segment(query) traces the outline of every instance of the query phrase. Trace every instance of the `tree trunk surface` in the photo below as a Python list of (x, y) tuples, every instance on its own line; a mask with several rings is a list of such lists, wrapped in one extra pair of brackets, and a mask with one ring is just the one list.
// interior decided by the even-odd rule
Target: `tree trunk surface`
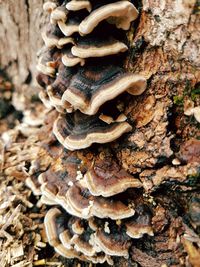
[[(138, 264), (122, 261), (120, 266), (142, 266), (146, 267), (169, 266), (192, 266), (199, 267), (200, 225), (200, 190), (199, 176), (194, 177), (192, 171), (200, 161), (200, 110), (200, 21), (198, 0), (143, 0), (136, 3), (140, 13), (138, 20), (128, 33), (128, 37), (130, 48), (125, 64), (126, 68), (132, 72), (144, 74), (148, 81), (148, 88), (142, 95), (137, 97), (123, 96), (126, 104), (125, 113), (135, 127), (132, 132), (123, 138), (123, 142), (116, 141), (111, 146), (118, 160), (124, 168), (134, 175), (138, 176), (142, 182), (146, 193), (152, 195), (152, 200), (157, 206), (157, 213), (154, 217), (154, 237), (140, 241), (136, 241), (136, 246), (131, 249), (132, 260)], [(0, 67), (5, 70), (18, 91), (25, 86), (36, 86), (35, 80), (37, 51), (43, 46), (40, 33), (45, 21), (42, 9), (43, 0), (0, 1)], [(177, 246), (178, 234), (188, 233), (185, 229), (187, 223), (191, 226), (193, 237), (189, 242), (180, 240)]]
[(16, 88), (18, 89), (25, 84), (30, 84), (34, 87), (36, 84), (35, 79), (36, 73), (37, 51), (42, 47), (42, 42), (40, 33), (42, 28), (44, 24), (45, 18), (42, 7), (44, 2), (43, 0), (16, 0), (18, 1), (10, 0), (6, 1), (4, 0), (0, 0), (0, 68), (5, 69), (8, 75), (11, 79)]

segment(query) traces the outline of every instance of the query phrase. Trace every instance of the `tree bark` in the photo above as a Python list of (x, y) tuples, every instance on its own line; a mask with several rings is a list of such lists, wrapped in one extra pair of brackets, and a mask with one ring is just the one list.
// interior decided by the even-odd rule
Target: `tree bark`
[(43, 14), (43, 0), (16, 0), (18, 1), (11, 0), (7, 1), (3, 0), (0, 0), (0, 68), (5, 70), (15, 86), (16, 89), (19, 89), (22, 85), (27, 84), (31, 84), (31, 86), (36, 86), (35, 78), (36, 68), (37, 55), (36, 57), (37, 51), (42, 47), (42, 42), (40, 34), (42, 28), (45, 20), (45, 16)]

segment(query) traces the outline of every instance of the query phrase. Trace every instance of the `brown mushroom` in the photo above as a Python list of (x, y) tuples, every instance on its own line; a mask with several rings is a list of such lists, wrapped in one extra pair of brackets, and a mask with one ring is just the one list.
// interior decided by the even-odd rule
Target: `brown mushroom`
[(71, 228), (72, 226), (72, 230), (75, 234), (79, 235), (83, 234), (84, 230), (84, 228), (82, 224), (82, 221), (80, 219), (76, 218), (77, 219), (73, 222)]
[[(44, 47), (44, 49), (42, 49), (41, 54), (39, 57), (37, 68), (39, 72), (50, 77), (55, 78), (56, 72), (59, 65), (61, 61), (61, 51), (54, 49), (48, 49)], [(50, 82), (54, 80), (52, 79), (51, 79)]]
[(84, 180), (86, 184), (87, 188), (88, 188), (92, 195), (97, 196), (109, 197), (115, 195), (124, 191), (129, 188), (138, 188), (142, 186), (142, 185), (140, 181), (129, 174), (123, 169), (114, 161), (110, 158), (106, 158), (104, 159), (100, 159), (94, 162), (90, 170), (88, 170), (86, 174), (84, 176)]
[(63, 102), (61, 100), (63, 94), (67, 89), (71, 79), (76, 72), (76, 68), (70, 68), (66, 67), (63, 63), (60, 63), (58, 68), (56, 77), (52, 83), (47, 86), (47, 92), (52, 105), (57, 106), (61, 106), (64, 110), (65, 108), (68, 112), (72, 111), (72, 109), (71, 104), (66, 102), (63, 105)]
[(135, 216), (130, 219), (125, 223), (127, 235), (131, 237), (136, 239), (140, 238), (145, 234), (149, 234), (147, 235), (154, 236), (153, 231), (151, 223), (151, 220), (152, 216), (147, 206), (142, 204), (138, 206), (137, 207)]
[(68, 229), (65, 230), (59, 234), (59, 238), (63, 246), (67, 249), (72, 249), (73, 245), (72, 247), (71, 241), (72, 235)]
[(70, 208), (71, 209), (69, 213), (72, 212), (73, 215), (83, 218), (88, 218), (92, 216), (95, 216), (99, 218), (106, 218), (106, 217), (110, 218), (114, 220), (126, 218), (133, 216), (135, 212), (133, 208), (131, 206), (127, 205), (126, 205), (120, 201), (116, 201), (112, 199), (110, 199), (99, 197), (94, 197), (90, 195), (86, 188), (82, 188), (78, 186), (73, 186), (68, 189), (66, 196), (67, 202)]
[(136, 9), (133, 4), (128, 1), (120, 1), (102, 6), (91, 12), (89, 16), (87, 17), (80, 23), (79, 28), (79, 33), (82, 35), (86, 35), (92, 32), (93, 30), (101, 21), (106, 20), (111, 24), (115, 24), (117, 28), (125, 30), (128, 30), (132, 21), (136, 19), (138, 15), (138, 11)]
[[(94, 263), (94, 264), (108, 262), (108, 264), (113, 265), (113, 261), (112, 261), (111, 257), (101, 252), (101, 249), (97, 245), (92, 242), (92, 237), (93, 235), (90, 228), (85, 229), (84, 235), (80, 236), (72, 232), (69, 228), (66, 223), (67, 217), (70, 216), (65, 213), (61, 212), (58, 208), (51, 208), (47, 213), (45, 217), (44, 223), (47, 237), (50, 245), (54, 247), (55, 251), (61, 255), (68, 258), (77, 258), (83, 261), (90, 261)], [(71, 217), (72, 220), (77, 219)]]
[(42, 73), (51, 77), (54, 77), (55, 75), (56, 70), (54, 58), (53, 60), (53, 53), (52, 49), (51, 51), (46, 50), (39, 58), (37, 66), (37, 70)]
[(80, 40), (76, 45), (72, 47), (71, 51), (73, 55), (78, 57), (81, 58), (100, 57), (117, 54), (121, 52), (125, 52), (128, 48), (124, 43), (117, 40), (113, 38), (110, 38), (104, 39), (96, 37), (94, 37), (90, 38), (80, 39)]
[(100, 253), (100, 254), (92, 256), (93, 257), (89, 256), (91, 257), (87, 256), (85, 256), (87, 260), (93, 263), (94, 264), (102, 264), (106, 262), (110, 265), (113, 266), (114, 264), (114, 263), (111, 257), (110, 256), (103, 253)]
[[(108, 217), (114, 219), (120, 219), (127, 218), (133, 216), (135, 212), (132, 206), (123, 203), (123, 202), (112, 199), (105, 198), (101, 197), (96, 197), (90, 194), (90, 192), (84, 186), (84, 181), (80, 180), (77, 180), (77, 176), (78, 168), (80, 160), (72, 155), (66, 156), (68, 155), (62, 154), (48, 170), (40, 175), (38, 179), (41, 185), (41, 191), (43, 196), (45, 196), (48, 201), (52, 201), (60, 205), (69, 213), (75, 216), (82, 218), (90, 218), (91, 216), (95, 216), (100, 218), (104, 218)], [(79, 227), (79, 230), (72, 225), (72, 231), (74, 227), (75, 233), (79, 233), (83, 229)]]
[(67, 114), (63, 116), (59, 116), (55, 123), (54, 122), (53, 132), (60, 143), (67, 149), (72, 150), (82, 149), (90, 146), (94, 143), (107, 143), (112, 141), (118, 138), (123, 134), (131, 130), (133, 128), (126, 122), (116, 122), (108, 124), (99, 119), (98, 116), (88, 116), (80, 113), (78, 111), (72, 114)]
[(82, 238), (77, 235), (74, 235), (70, 242), (74, 245), (74, 249), (79, 252), (83, 253), (85, 256), (89, 256), (90, 257), (95, 255), (96, 254), (96, 250), (95, 247), (94, 247), (87, 242), (85, 242)]
[(39, 92), (39, 97), (42, 102), (46, 108), (50, 109), (54, 107), (53, 106), (51, 103), (51, 101), (50, 101), (48, 96), (46, 92), (42, 91)]
[(105, 254), (113, 256), (119, 256), (128, 257), (128, 250), (131, 244), (130, 239), (129, 237), (122, 233), (122, 230), (120, 230), (121, 232), (120, 236), (117, 232), (106, 233), (106, 232), (102, 230), (98, 230), (94, 235), (95, 242)]
[(142, 76), (138, 74), (127, 73), (122, 69), (113, 65), (104, 65), (99, 64), (98, 66), (87, 66), (83, 68), (80, 68), (77, 74), (71, 80), (68, 88), (63, 95), (62, 99), (64, 104), (65, 101), (69, 103), (73, 106), (75, 110), (79, 109), (83, 113), (90, 115), (95, 115), (100, 107), (106, 102), (113, 99), (119, 95), (126, 91), (133, 95), (139, 95), (145, 91), (146, 87), (146, 79)]
[(47, 213), (45, 217), (44, 222), (45, 229), (49, 244), (54, 247), (55, 251), (59, 253), (61, 255), (67, 258), (80, 258), (78, 253), (73, 250), (69, 249), (66, 249), (61, 243), (59, 239), (56, 221), (56, 218), (61, 214), (60, 210), (56, 208), (51, 208)]
[(50, 77), (49, 75), (44, 74), (40, 72), (39, 72), (36, 77), (36, 79), (38, 83), (41, 87), (46, 88), (46, 86), (47, 86), (54, 82), (54, 77)]

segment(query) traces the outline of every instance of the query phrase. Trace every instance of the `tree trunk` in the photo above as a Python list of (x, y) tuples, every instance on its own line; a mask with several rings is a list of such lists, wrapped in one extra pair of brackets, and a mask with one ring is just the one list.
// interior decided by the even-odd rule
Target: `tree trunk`
[[(130, 47), (128, 56), (126, 60), (126, 68), (132, 72), (144, 74), (148, 81), (147, 90), (140, 96), (134, 98), (130, 96), (123, 96), (126, 101), (125, 114), (135, 127), (132, 132), (125, 136), (122, 142), (115, 141), (111, 146), (120, 164), (130, 173), (140, 178), (143, 184), (145, 193), (149, 201), (155, 202), (157, 206), (157, 213), (153, 216), (154, 237), (139, 240), (131, 250), (131, 260), (144, 267), (157, 266), (192, 266), (199, 267), (198, 258), (193, 257), (191, 244), (181, 240), (177, 246), (179, 232), (181, 237), (186, 233), (185, 226), (185, 218), (198, 237), (200, 233), (200, 225), (199, 212), (200, 206), (199, 181), (192, 171), (200, 161), (200, 65), (200, 21), (198, 1), (192, 0), (144, 0), (137, 3), (140, 12), (140, 16), (136, 23), (128, 33), (128, 38)], [(23, 85), (35, 86), (35, 78), (36, 54), (42, 45), (40, 32), (45, 20), (42, 11), (43, 0), (18, 0), (17, 6), (15, 0), (1, 1), (0, 16), (0, 66), (8, 73), (17, 89), (21, 89)], [(127, 263), (122, 262), (120, 266), (135, 266)], [(185, 251), (190, 257), (190, 264), (186, 256)], [(200, 243), (198, 238), (198, 247)]]
[(18, 1), (11, 0), (7, 1), (3, 0), (0, 0), (0, 68), (5, 69), (8, 75), (11, 78), (15, 88), (19, 89), (22, 85), (27, 84), (36, 85), (35, 78), (36, 70), (35, 65), (36, 67), (37, 56), (36, 58), (37, 51), (42, 47), (42, 42), (40, 34), (45, 18), (42, 7), (44, 2), (43, 0), (16, 0)]

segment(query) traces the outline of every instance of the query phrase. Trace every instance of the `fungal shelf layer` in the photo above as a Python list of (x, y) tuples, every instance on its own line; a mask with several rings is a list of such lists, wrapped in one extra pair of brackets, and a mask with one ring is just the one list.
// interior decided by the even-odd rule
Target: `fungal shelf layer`
[[(151, 223), (151, 211), (145, 203), (141, 193), (141, 182), (129, 174), (116, 162), (115, 157), (108, 148), (101, 148), (101, 144), (112, 142), (127, 132), (132, 131), (132, 126), (117, 103), (116, 97), (119, 101), (121, 94), (139, 95), (143, 93), (146, 88), (146, 79), (142, 75), (129, 72), (124, 68), (123, 64), (128, 48), (126, 37), (126, 32), (131, 27), (131, 23), (138, 17), (138, 11), (130, 1), (70, 0), (72, 1), (53, 1), (44, 3), (44, 11), (49, 12), (49, 21), (42, 33), (44, 45), (39, 54), (37, 81), (44, 88), (39, 95), (45, 106), (51, 109), (55, 108), (52, 131), (59, 143), (57, 153), (54, 157), (54, 163), (44, 172), (39, 175), (34, 191), (41, 196), (43, 202), (51, 207), (47, 213), (44, 222), (48, 240), (58, 253), (67, 258), (76, 258), (94, 263), (107, 263), (112, 265), (115, 257), (129, 257), (129, 250), (135, 239), (141, 238), (144, 234), (153, 235)], [(99, 144), (96, 149), (87, 149), (95, 143)]]

